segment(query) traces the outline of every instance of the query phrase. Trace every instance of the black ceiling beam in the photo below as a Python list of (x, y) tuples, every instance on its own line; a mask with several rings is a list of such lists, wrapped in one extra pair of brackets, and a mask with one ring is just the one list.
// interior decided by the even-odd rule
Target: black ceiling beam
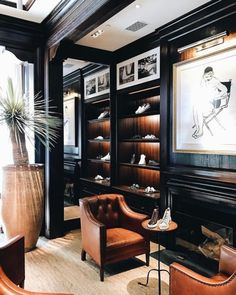
[(56, 8), (45, 20), (43, 23), (45, 27), (45, 31), (48, 33), (47, 38), (48, 39), (47, 46), (50, 47), (57, 45), (60, 41), (66, 38), (71, 40), (75, 42), (80, 39), (124, 8), (135, 0), (70, 0), (66, 0), (58, 6)]

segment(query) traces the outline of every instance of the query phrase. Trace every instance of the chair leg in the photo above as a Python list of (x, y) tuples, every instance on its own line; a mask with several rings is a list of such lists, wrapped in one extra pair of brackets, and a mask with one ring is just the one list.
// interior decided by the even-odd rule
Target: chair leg
[(100, 281), (102, 281), (103, 283), (104, 279), (104, 268), (102, 265), (100, 268)]
[(149, 266), (150, 258), (150, 253), (148, 253), (150, 252), (146, 253), (146, 266)]
[(24, 289), (24, 279), (19, 285), (20, 287)]
[(81, 256), (81, 260), (84, 261), (86, 260), (86, 254), (85, 250), (82, 249)]

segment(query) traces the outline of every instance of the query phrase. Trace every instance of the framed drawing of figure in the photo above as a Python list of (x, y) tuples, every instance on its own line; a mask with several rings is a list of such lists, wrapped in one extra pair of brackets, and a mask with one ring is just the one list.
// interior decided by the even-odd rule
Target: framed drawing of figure
[(223, 154), (236, 154), (236, 139), (235, 135), (236, 129), (236, 83), (236, 69), (234, 65), (236, 64), (236, 49), (230, 49), (219, 51), (214, 53), (190, 60), (178, 63), (173, 65), (173, 147), (173, 152), (194, 153)]
[(77, 146), (77, 131), (76, 120), (77, 122), (76, 113), (76, 109), (77, 103), (76, 98), (71, 98), (67, 99), (64, 99), (63, 107), (64, 109), (64, 145), (67, 146)]

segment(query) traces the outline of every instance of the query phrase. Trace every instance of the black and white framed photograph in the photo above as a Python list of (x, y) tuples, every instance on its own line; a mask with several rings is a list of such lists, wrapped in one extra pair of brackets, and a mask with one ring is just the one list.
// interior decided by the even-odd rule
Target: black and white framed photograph
[(235, 135), (236, 131), (236, 71), (236, 48), (231, 48), (182, 62), (173, 65), (173, 151), (184, 153), (198, 153), (236, 155), (236, 139)]
[(99, 75), (97, 77), (97, 86), (99, 95), (102, 94), (109, 92), (110, 86), (110, 74), (108, 70), (106, 70), (102, 72), (99, 72)]
[(93, 96), (96, 92), (96, 78), (94, 77), (92, 78), (87, 80), (85, 84), (86, 97)]
[(119, 84), (122, 85), (131, 82), (135, 81), (134, 80), (134, 62), (131, 62), (125, 65), (120, 67), (119, 70)]
[(72, 146), (76, 147), (77, 145), (77, 129), (78, 127), (76, 122), (78, 122), (77, 115), (76, 117), (76, 112), (77, 102), (76, 97), (71, 98), (65, 99), (64, 98), (63, 107), (64, 127), (64, 145), (67, 146)]
[(117, 64), (117, 88), (118, 90), (145, 82), (160, 78), (160, 47), (158, 47), (143, 53)]
[(92, 75), (85, 78), (84, 81), (84, 86), (85, 84), (84, 91), (84, 95), (85, 99), (87, 99), (98, 96), (98, 95), (102, 95), (110, 92), (110, 74), (109, 69), (105, 69), (107, 70), (100, 71)]
[(157, 72), (157, 54), (155, 53), (139, 60), (138, 61), (138, 78), (139, 80), (144, 78), (149, 77), (156, 74)]

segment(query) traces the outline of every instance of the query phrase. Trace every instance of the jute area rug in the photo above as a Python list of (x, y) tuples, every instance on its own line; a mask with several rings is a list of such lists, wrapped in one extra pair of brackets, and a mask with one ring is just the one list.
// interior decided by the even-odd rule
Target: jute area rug
[[(158, 284), (156, 271), (151, 272), (149, 283), (147, 287), (138, 284), (138, 282), (145, 282), (147, 273), (151, 268), (155, 268), (157, 264), (157, 260), (151, 257), (150, 260), (150, 267), (146, 267), (144, 262), (145, 260), (144, 254), (134, 259), (131, 259), (106, 267), (105, 272), (105, 278), (104, 282), (100, 282), (99, 275), (99, 269), (92, 259), (88, 256), (86, 261), (81, 261), (80, 255), (81, 251), (81, 234), (80, 230), (75, 230), (69, 232), (63, 237), (52, 240), (48, 240), (44, 237), (40, 237), (36, 249), (30, 252), (26, 253), (26, 272), (25, 289), (30, 291), (59, 292), (69, 292), (78, 295), (101, 295), (105, 294), (120, 295), (151, 295), (158, 294), (157, 287)], [(169, 295), (168, 285), (169, 278), (165, 271), (162, 274), (162, 295)], [(157, 244), (152, 244), (151, 248), (154, 252), (157, 248)], [(161, 264), (162, 268), (168, 269), (167, 265)]]

